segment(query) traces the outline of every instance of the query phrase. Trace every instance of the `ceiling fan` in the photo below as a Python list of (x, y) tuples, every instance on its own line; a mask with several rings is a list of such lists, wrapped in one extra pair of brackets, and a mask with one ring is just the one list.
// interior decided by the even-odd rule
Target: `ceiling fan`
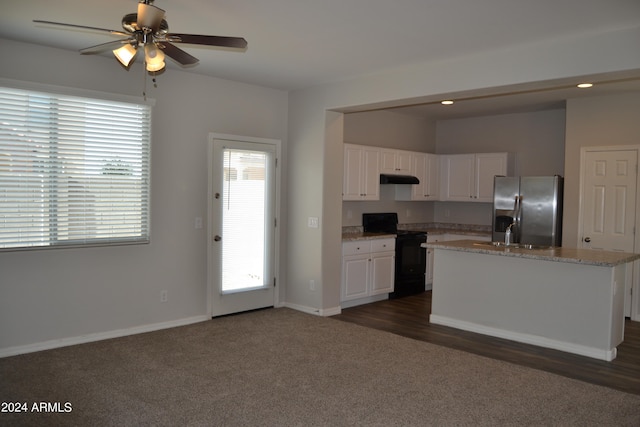
[(165, 54), (183, 66), (197, 64), (198, 59), (173, 44), (180, 43), (242, 49), (247, 48), (247, 42), (244, 38), (219, 36), (169, 33), (168, 22), (164, 19), (165, 11), (153, 5), (153, 0), (139, 0), (137, 12), (126, 14), (122, 19), (122, 27), (126, 31), (112, 30), (87, 26), (39, 20), (34, 20), (35, 23), (46, 24), (105, 32), (118, 36), (126, 36), (121, 39), (86, 48), (79, 50), (83, 54), (91, 54), (98, 53), (111, 49), (118, 60), (123, 66), (128, 68), (136, 56), (138, 47), (142, 46), (144, 50), (146, 71), (157, 72), (165, 68)]

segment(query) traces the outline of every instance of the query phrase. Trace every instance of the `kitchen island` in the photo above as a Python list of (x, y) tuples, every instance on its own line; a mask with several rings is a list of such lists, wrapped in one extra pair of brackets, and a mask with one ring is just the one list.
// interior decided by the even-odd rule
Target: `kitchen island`
[(616, 347), (624, 340), (624, 286), (629, 264), (640, 258), (640, 254), (597, 251), (571, 248), (515, 247), (496, 246), (490, 242), (462, 240), (437, 243), (427, 243), (426, 247), (434, 249), (434, 277), (430, 322), (451, 327), (610, 361), (616, 357)]

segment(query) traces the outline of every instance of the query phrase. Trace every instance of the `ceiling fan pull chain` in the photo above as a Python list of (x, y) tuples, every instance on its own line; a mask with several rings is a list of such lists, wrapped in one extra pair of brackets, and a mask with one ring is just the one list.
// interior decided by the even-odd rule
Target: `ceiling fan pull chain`
[(143, 64), (142, 71), (143, 69), (143, 95), (144, 101), (147, 101), (146, 91), (147, 81), (146, 62), (146, 60)]

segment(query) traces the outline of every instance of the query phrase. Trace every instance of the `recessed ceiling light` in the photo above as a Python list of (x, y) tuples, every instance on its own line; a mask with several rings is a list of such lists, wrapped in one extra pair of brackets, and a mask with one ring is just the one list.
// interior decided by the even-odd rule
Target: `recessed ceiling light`
[(591, 83), (581, 83), (576, 86), (579, 88), (589, 88), (593, 86), (593, 84)]
[(451, 105), (455, 102), (451, 100), (444, 100), (440, 102), (442, 103), (440, 104), (447, 105)]

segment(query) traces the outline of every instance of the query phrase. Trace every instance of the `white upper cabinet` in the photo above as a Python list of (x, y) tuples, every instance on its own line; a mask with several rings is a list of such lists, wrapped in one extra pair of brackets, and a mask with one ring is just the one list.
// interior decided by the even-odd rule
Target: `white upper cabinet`
[(471, 154), (441, 155), (441, 187), (440, 200), (451, 201), (493, 202), (493, 183), (495, 175), (509, 175), (509, 153), (478, 153)]
[(380, 173), (385, 174), (406, 175), (410, 174), (411, 168), (411, 151), (382, 149), (380, 152), (381, 157), (380, 162)]
[(401, 200), (426, 201), (434, 201), (439, 199), (439, 156), (434, 154), (415, 152), (411, 152), (411, 167), (409, 174), (418, 178), (420, 184), (406, 185), (396, 185), (395, 200)]
[(420, 184), (403, 184), (395, 185), (395, 199), (405, 201), (438, 201), (493, 202), (493, 184), (495, 175), (508, 175), (512, 172), (511, 157), (510, 153), (485, 153), (441, 155), (344, 143), (344, 154), (343, 200), (347, 201), (380, 200), (380, 174), (411, 175), (418, 178)]
[(379, 184), (380, 152), (379, 148), (348, 144), (344, 144), (344, 165), (343, 188), (343, 200), (379, 200)]

